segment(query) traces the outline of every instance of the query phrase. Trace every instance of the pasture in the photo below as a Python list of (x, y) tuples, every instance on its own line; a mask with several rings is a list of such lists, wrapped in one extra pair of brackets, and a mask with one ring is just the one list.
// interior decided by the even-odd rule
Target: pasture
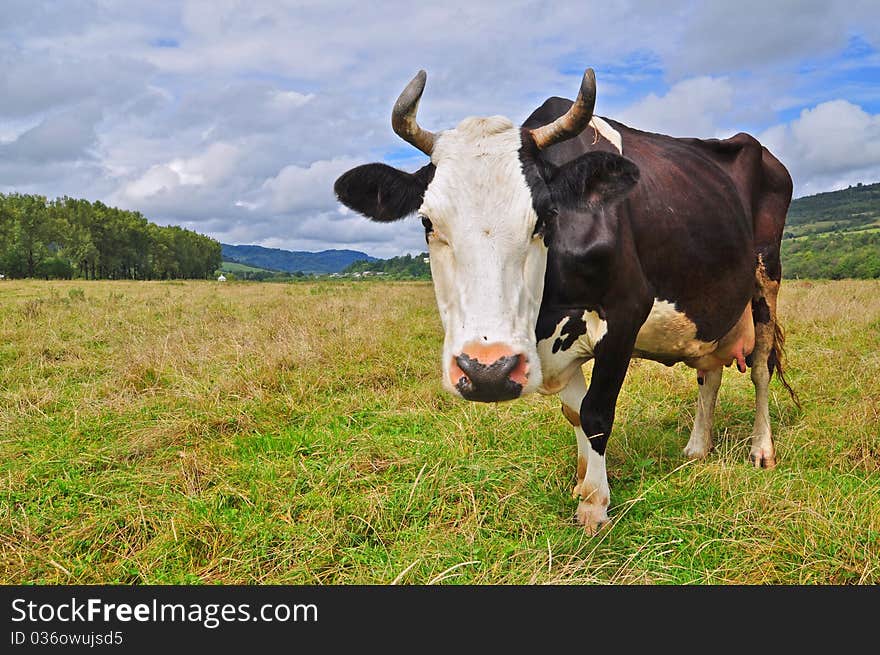
[(283, 284), (192, 282), (84, 282), (0, 281), (0, 582), (7, 583), (582, 584), (587, 583), (880, 583), (880, 282), (783, 282), (780, 315), (787, 332), (788, 375), (804, 406), (798, 411), (778, 381), (771, 382), (771, 410), (779, 465), (770, 473), (747, 466), (754, 398), (749, 377), (726, 368), (716, 418), (715, 449), (705, 462), (688, 462), (681, 453), (691, 428), (697, 389), (693, 370), (635, 360), (623, 389), (608, 453), (612, 524), (590, 538), (573, 522), (576, 440), (555, 399), (537, 396), (499, 405), (471, 404), (445, 395), (439, 381), (440, 326), (430, 283), (334, 282)]

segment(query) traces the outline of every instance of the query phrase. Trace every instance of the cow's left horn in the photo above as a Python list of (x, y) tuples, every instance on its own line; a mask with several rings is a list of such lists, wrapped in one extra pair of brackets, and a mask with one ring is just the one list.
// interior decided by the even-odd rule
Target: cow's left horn
[(432, 152), (435, 140), (435, 136), (432, 132), (422, 129), (418, 124), (416, 120), (418, 105), (426, 84), (426, 74), (425, 70), (420, 70), (400, 95), (394, 106), (392, 114), (392, 127), (399, 136), (426, 154), (430, 156)]
[(596, 85), (595, 74), (592, 68), (588, 68), (584, 74), (577, 99), (566, 113), (548, 125), (533, 129), (531, 133), (538, 147), (542, 149), (559, 142), (575, 137), (585, 129), (592, 117), (596, 98)]

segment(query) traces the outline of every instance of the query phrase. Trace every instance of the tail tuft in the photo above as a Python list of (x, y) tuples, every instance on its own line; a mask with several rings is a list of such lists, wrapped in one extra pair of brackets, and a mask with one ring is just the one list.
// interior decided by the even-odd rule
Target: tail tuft
[(793, 401), (799, 410), (803, 410), (798, 396), (785, 377), (785, 352), (784, 348), (785, 340), (785, 334), (778, 320), (775, 322), (774, 337), (774, 343), (768, 358), (768, 366), (771, 377), (775, 369), (777, 377), (789, 393)]

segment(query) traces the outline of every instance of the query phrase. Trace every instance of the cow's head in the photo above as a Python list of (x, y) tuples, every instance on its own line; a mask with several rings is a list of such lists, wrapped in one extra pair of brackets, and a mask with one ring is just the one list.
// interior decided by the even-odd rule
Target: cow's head
[(444, 387), (469, 400), (492, 402), (511, 399), (536, 390), (543, 380), (535, 342), (535, 325), (541, 303), (550, 240), (548, 234), (557, 220), (566, 220), (567, 209), (600, 208), (603, 202), (613, 202), (634, 184), (639, 174), (634, 164), (609, 153), (589, 153), (559, 168), (544, 160), (541, 150), (579, 134), (591, 120), (595, 98), (595, 79), (592, 69), (586, 70), (577, 99), (565, 115), (537, 129), (520, 129), (503, 116), (465, 118), (456, 128), (435, 134), (421, 128), (415, 119), (427, 75), (421, 70), (401, 94), (393, 109), (392, 124), (396, 133), (431, 157), (431, 162), (412, 174), (378, 163), (359, 166), (343, 174), (334, 185), (340, 202), (376, 221), (395, 221), (417, 211), (425, 228), (436, 297), (445, 335), (442, 361)]

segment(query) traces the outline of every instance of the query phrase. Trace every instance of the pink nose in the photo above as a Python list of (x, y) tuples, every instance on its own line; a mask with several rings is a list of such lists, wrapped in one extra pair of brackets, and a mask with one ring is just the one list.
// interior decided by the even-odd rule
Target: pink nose
[(453, 356), (450, 366), (450, 381), (463, 397), (469, 400), (492, 402), (512, 399), (519, 396), (528, 379), (528, 358), (524, 353), (516, 352), (507, 345), (498, 343), (488, 344), (471, 342), (466, 344), (459, 355)]

